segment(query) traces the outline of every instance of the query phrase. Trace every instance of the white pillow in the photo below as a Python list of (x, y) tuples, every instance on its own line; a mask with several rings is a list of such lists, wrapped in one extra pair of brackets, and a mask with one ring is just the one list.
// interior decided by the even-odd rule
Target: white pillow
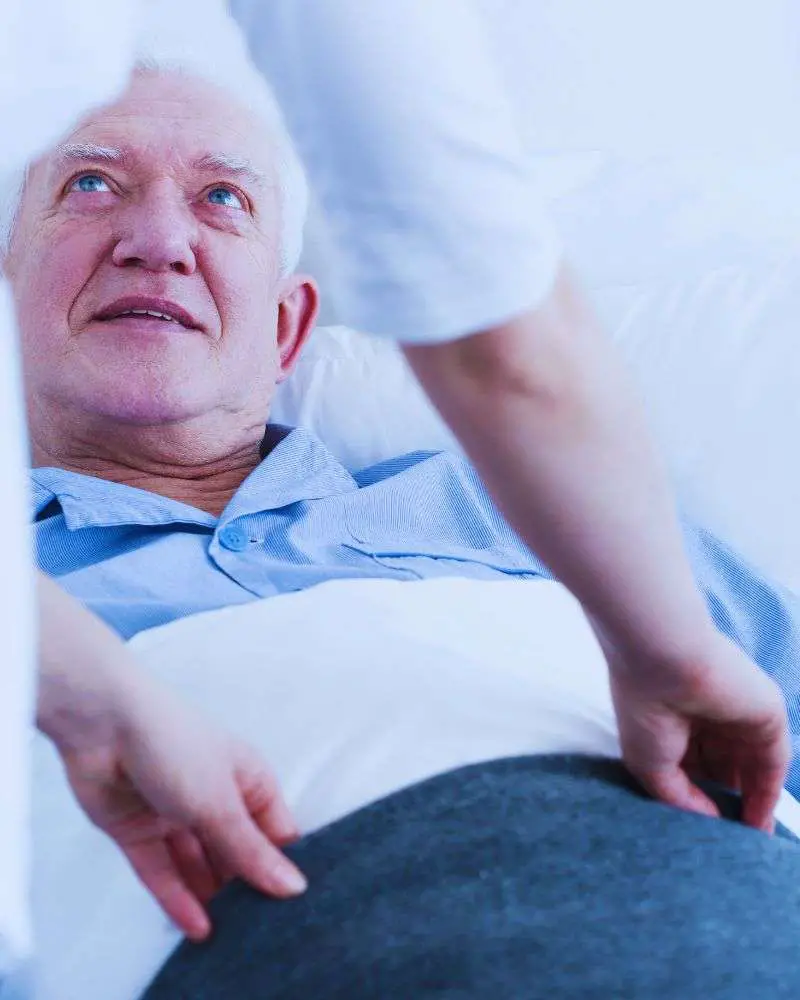
[[(732, 543), (762, 570), (793, 589), (800, 590), (800, 463), (796, 441), (800, 427), (800, 206), (791, 177), (800, 175), (800, 164), (791, 160), (726, 169), (720, 164), (614, 161), (598, 156), (574, 163), (572, 173), (544, 162), (541, 171), (581, 179), (552, 202), (567, 245), (602, 319), (640, 383), (658, 440), (664, 448), (683, 506)], [(279, 392), (274, 419), (311, 428), (350, 469), (413, 450), (452, 448), (455, 440), (422, 394), (395, 345), (339, 327), (317, 329), (295, 374)]]
[(342, 326), (319, 327), (314, 331), (293, 375), (279, 389), (270, 415), (273, 421), (306, 428), (318, 435), (347, 468), (354, 471), (391, 457), (417, 450), (459, 450), (459, 444), (427, 399), (394, 342), (366, 335)]

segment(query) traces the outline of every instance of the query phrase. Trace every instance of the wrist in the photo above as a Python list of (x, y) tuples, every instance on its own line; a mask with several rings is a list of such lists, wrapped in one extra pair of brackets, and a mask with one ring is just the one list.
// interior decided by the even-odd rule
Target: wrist
[(117, 741), (120, 727), (121, 707), (124, 702), (122, 679), (107, 668), (94, 649), (91, 660), (83, 658), (78, 666), (71, 666), (66, 670), (60, 661), (41, 662), (37, 708), (37, 724), (39, 729), (55, 743), (61, 752), (77, 752), (87, 748), (105, 746)]
[(611, 673), (623, 675), (636, 670), (645, 670), (651, 674), (673, 677), (684, 685), (688, 682), (701, 679), (705, 669), (722, 637), (704, 606), (695, 615), (687, 616), (681, 626), (663, 630), (658, 633), (641, 636), (624, 629), (612, 629), (591, 614), (586, 614), (604, 654)]

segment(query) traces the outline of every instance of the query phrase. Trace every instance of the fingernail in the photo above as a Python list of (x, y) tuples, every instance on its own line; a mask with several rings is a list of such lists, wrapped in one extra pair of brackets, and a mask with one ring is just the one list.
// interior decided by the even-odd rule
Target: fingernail
[(186, 936), (195, 943), (201, 943), (207, 940), (210, 936), (212, 931), (212, 927), (210, 922), (207, 918), (201, 921), (195, 921), (191, 927), (186, 927)]
[(293, 895), (299, 895), (305, 892), (308, 887), (308, 882), (304, 875), (296, 868), (287, 868), (281, 874), (281, 882), (285, 889)]

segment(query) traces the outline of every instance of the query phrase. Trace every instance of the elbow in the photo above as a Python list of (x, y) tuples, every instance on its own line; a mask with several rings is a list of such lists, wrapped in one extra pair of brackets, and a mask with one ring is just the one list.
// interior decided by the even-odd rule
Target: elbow
[(406, 348), (407, 359), (423, 386), (435, 401), (442, 396), (455, 396), (471, 401), (485, 412), (495, 406), (523, 400), (545, 411), (557, 410), (569, 405), (580, 389), (580, 375), (567, 337), (561, 331), (543, 330), (540, 324), (525, 316), (504, 324), (500, 327), (443, 345)]

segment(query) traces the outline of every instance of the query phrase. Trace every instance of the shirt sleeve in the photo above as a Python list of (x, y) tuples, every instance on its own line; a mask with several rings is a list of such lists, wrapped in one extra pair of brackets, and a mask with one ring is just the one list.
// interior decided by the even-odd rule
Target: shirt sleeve
[(341, 318), (351, 326), (411, 343), (446, 341), (492, 326), (540, 304), (550, 291), (560, 259), (560, 244), (537, 192), (507, 94), (488, 44), (481, 15), (469, 0), (404, 0), (400, 3), (367, 3), (359, 0), (229, 0), (232, 11), (247, 36), (254, 60), (273, 85), (323, 211), (332, 290)]

